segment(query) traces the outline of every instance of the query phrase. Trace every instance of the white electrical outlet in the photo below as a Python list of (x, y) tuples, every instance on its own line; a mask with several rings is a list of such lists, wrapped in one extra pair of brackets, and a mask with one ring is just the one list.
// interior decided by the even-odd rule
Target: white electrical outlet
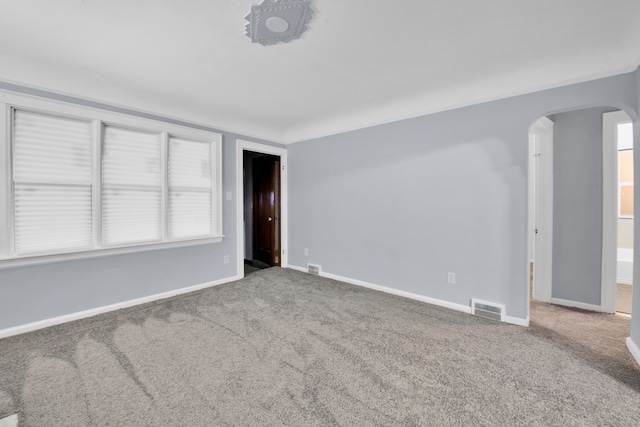
[(456, 274), (452, 272), (448, 272), (447, 275), (447, 282), (450, 284), (456, 284)]
[(309, 255), (309, 251), (308, 248), (304, 248), (304, 255), (307, 256)]
[(230, 259), (229, 255), (225, 255), (224, 258), (224, 264), (228, 264), (230, 263)]

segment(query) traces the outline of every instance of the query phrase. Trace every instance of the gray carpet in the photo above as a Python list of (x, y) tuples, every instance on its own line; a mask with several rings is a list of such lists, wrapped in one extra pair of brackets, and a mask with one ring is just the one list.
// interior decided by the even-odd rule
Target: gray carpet
[(142, 425), (170, 426), (239, 425), (364, 425), (583, 426), (587, 425), (636, 426), (640, 423), (640, 370), (635, 366), (610, 374), (607, 362), (574, 344), (566, 345), (563, 339), (539, 327), (525, 328), (504, 324), (290, 270), (274, 268), (255, 272), (241, 281), (153, 303), (0, 340), (0, 418), (18, 412), (21, 426)]
[(245, 259), (244, 264), (244, 270), (245, 276), (249, 276), (248, 275), (260, 270), (268, 268), (271, 268), (271, 266), (265, 263), (258, 260), (249, 260)]

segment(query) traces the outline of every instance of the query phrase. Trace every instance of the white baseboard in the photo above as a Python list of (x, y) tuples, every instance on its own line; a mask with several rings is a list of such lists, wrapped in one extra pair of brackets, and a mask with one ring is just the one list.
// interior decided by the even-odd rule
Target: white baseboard
[(631, 338), (632, 337), (627, 337), (626, 340), (627, 347), (638, 364), (640, 365), (640, 349)]
[(94, 316), (108, 312), (130, 307), (167, 298), (216, 286), (238, 280), (238, 276), (231, 277), (179, 289), (152, 295), (109, 305), (56, 317), (30, 323), (0, 330), (0, 339), (64, 323)]
[(520, 326), (527, 327), (528, 327), (530, 322), (530, 318), (529, 317), (523, 318), (514, 317), (505, 315), (503, 319), (504, 322), (507, 323)]
[(618, 277), (616, 280), (616, 283), (621, 284), (629, 285), (633, 285), (632, 280), (633, 279), (625, 278)]
[[(359, 280), (333, 274), (322, 271), (321, 272), (320, 276), (354, 285), (363, 287), (391, 294), (435, 305), (470, 314), (471, 312), (471, 307), (465, 305), (454, 303), (417, 294), (383, 286)], [(304, 272), (308, 272), (305, 268), (289, 265), (288, 268)]]
[[(321, 271), (320, 276), (354, 285), (363, 287), (423, 302), (465, 313), (471, 314), (471, 306), (454, 303), (417, 294), (399, 290), (359, 280), (333, 274)], [(529, 318), (519, 318), (504, 315), (503, 320), (506, 323), (527, 327), (529, 326)], [(289, 264), (287, 268), (307, 273), (307, 268), (305, 268)]]
[(597, 305), (568, 300), (561, 299), (557, 298), (551, 298), (550, 304), (562, 305), (564, 306), (577, 308), (590, 311), (602, 312), (603, 311), (600, 305)]
[(287, 267), (288, 268), (294, 270), (296, 270), (302, 272), (307, 273), (307, 269), (302, 267), (297, 266), (289, 264)]

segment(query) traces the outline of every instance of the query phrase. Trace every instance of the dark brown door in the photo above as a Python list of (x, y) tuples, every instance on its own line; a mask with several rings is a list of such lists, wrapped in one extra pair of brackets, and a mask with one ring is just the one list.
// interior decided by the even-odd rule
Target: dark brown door
[(253, 234), (254, 238), (253, 247), (253, 258), (270, 265), (280, 265), (280, 223), (279, 219), (280, 209), (280, 158), (275, 156), (266, 156), (253, 159), (253, 175), (254, 209)]

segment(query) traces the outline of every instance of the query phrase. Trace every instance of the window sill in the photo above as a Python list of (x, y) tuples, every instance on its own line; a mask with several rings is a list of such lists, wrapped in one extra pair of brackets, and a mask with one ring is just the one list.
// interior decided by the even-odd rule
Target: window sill
[(156, 250), (176, 248), (199, 245), (218, 243), (222, 241), (224, 236), (213, 237), (194, 240), (189, 240), (141, 245), (126, 247), (103, 249), (91, 250), (80, 252), (62, 254), (44, 255), (7, 259), (0, 259), (0, 270), (9, 268), (29, 266), (61, 262), (86, 259), (117, 255), (135, 253)]

